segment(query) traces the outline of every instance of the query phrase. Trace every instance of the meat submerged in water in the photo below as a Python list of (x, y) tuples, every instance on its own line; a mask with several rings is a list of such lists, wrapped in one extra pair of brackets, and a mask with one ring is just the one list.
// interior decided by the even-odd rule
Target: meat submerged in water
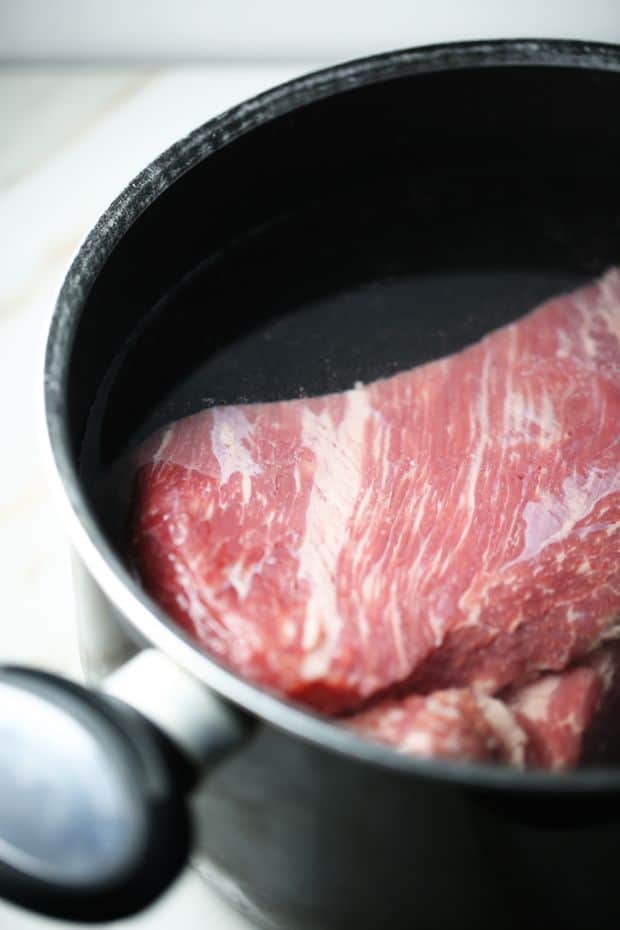
[(343, 393), (284, 402), (214, 408), (175, 423), (152, 438), (139, 452), (131, 553), (145, 588), (207, 651), (250, 680), (326, 713), (350, 712), (393, 688), (421, 693), (471, 686), (489, 695), (545, 672), (562, 670), (612, 635), (620, 617), (620, 272), (613, 270), (597, 283), (553, 301), (457, 354)]
[(583, 761), (584, 745), (593, 723), (610, 732), (613, 728), (612, 713), (618, 709), (620, 685), (620, 650), (618, 646), (607, 646), (599, 649), (581, 663), (562, 672), (545, 674), (532, 683), (512, 689), (502, 696), (492, 697), (472, 688), (448, 689), (425, 695), (413, 695), (400, 699), (388, 699), (346, 720), (346, 725), (356, 733), (390, 746), (400, 753), (473, 762), (499, 762), (522, 768), (526, 766), (554, 770), (568, 769)]
[[(570, 769), (581, 761), (600, 761), (602, 753), (610, 747), (604, 744), (611, 743), (617, 754), (618, 725), (614, 718), (620, 708), (620, 647), (616, 643), (597, 650), (580, 663), (560, 673), (542, 675), (540, 679), (520, 688), (512, 689), (504, 696), (506, 706), (527, 735), (526, 764), (552, 769)], [(598, 732), (596, 743), (588, 739), (595, 728)]]
[(453, 688), (437, 691), (429, 695), (413, 695), (399, 699), (386, 699), (374, 707), (348, 718), (342, 722), (357, 734), (390, 746), (403, 754), (425, 757), (433, 757), (472, 762), (501, 762), (522, 768), (525, 763), (528, 738), (526, 732), (503, 702), (472, 688)]

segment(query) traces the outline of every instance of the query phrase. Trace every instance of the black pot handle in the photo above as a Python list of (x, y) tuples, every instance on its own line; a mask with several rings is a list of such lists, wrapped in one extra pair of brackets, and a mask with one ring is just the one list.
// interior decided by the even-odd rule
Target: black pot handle
[(144, 908), (172, 882), (187, 860), (191, 845), (191, 824), (186, 797), (203, 766), (240, 743), (248, 730), (248, 722), (160, 653), (146, 649), (109, 679), (106, 693), (94, 692), (52, 674), (16, 667), (0, 667), (0, 897), (49, 916), (89, 922), (118, 919)]

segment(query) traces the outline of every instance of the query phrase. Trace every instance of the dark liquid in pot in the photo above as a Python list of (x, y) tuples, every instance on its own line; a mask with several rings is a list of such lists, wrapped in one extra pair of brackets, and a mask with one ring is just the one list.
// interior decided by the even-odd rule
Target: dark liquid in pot
[[(271, 401), (345, 390), (359, 381), (366, 382), (390, 375), (457, 350), (525, 312), (547, 298), (580, 285), (586, 277), (573, 272), (541, 272), (536, 269), (423, 275), (373, 282), (311, 302), (292, 313), (279, 316), (215, 351), (189, 372), (151, 406), (127, 442), (110, 461), (102, 460), (101, 411), (110, 399), (102, 393), (90, 416), (82, 457), (83, 469), (88, 470), (98, 508), (114, 543), (123, 550), (124, 530), (131, 493), (131, 466), (126, 458), (142, 440), (161, 426), (213, 405)], [(116, 361), (120, 370), (134, 370), (139, 343)], [(197, 281), (180, 289), (175, 301), (158, 309), (161, 314), (171, 313), (177, 300), (197, 287)], [(189, 293), (189, 303), (197, 306), (198, 297)], [(205, 322), (195, 319), (198, 334)], [(187, 340), (197, 337), (188, 331)]]
[[(183, 173), (143, 212), (135, 205), (134, 223), (109, 256), (86, 301), (69, 379), (71, 433), (76, 454), (80, 448), (85, 483), (104, 526), (118, 543), (118, 508), (108, 506), (100, 488), (116, 463), (152, 429), (211, 404), (264, 401), (344, 389), (455, 351), (526, 312), (546, 297), (572, 289), (620, 262), (620, 139), (614, 119), (620, 78), (616, 73), (541, 66), (473, 67), (385, 79), (302, 105), (251, 130)], [(194, 154), (201, 149), (194, 139), (187, 148)]]

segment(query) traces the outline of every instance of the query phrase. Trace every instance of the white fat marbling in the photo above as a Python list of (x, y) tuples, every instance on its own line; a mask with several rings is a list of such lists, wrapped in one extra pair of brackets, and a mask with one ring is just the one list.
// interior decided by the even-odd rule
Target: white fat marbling
[(232, 475), (237, 473), (241, 474), (244, 502), (251, 496), (251, 478), (261, 473), (262, 469), (254, 460), (248, 446), (252, 433), (252, 427), (242, 411), (233, 407), (227, 408), (214, 408), (212, 412), (213, 422), (211, 437), (212, 450), (218, 462), (220, 473), (220, 481), (222, 485), (226, 484)]
[(361, 484), (363, 444), (366, 427), (372, 412), (366, 393), (362, 390), (352, 390), (345, 393), (346, 407), (342, 420), (336, 424), (327, 410), (317, 414), (307, 407), (303, 410), (302, 439), (303, 446), (313, 454), (316, 466), (311, 494), (306, 514), (306, 530), (298, 553), (300, 581), (308, 583), (311, 594), (307, 605), (302, 646), (309, 653), (303, 664), (303, 675), (309, 679), (322, 675), (328, 667), (342, 626), (330, 566), (335, 564), (345, 542)]

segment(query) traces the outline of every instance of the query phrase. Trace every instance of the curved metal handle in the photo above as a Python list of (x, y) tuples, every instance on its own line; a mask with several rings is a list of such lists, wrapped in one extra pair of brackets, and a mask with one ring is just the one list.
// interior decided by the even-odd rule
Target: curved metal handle
[(150, 648), (140, 652), (103, 681), (103, 691), (131, 706), (168, 736), (172, 741), (197, 767), (202, 768), (239, 744), (248, 732), (248, 719), (161, 652)]
[(110, 920), (127, 916), (146, 906), (170, 884), (187, 860), (191, 843), (191, 828), (186, 795), (203, 767), (241, 743), (249, 729), (245, 720), (161, 654), (147, 649), (106, 680), (104, 693), (93, 692), (57, 676), (22, 668), (0, 668), (0, 896), (50, 916), (86, 921)]

